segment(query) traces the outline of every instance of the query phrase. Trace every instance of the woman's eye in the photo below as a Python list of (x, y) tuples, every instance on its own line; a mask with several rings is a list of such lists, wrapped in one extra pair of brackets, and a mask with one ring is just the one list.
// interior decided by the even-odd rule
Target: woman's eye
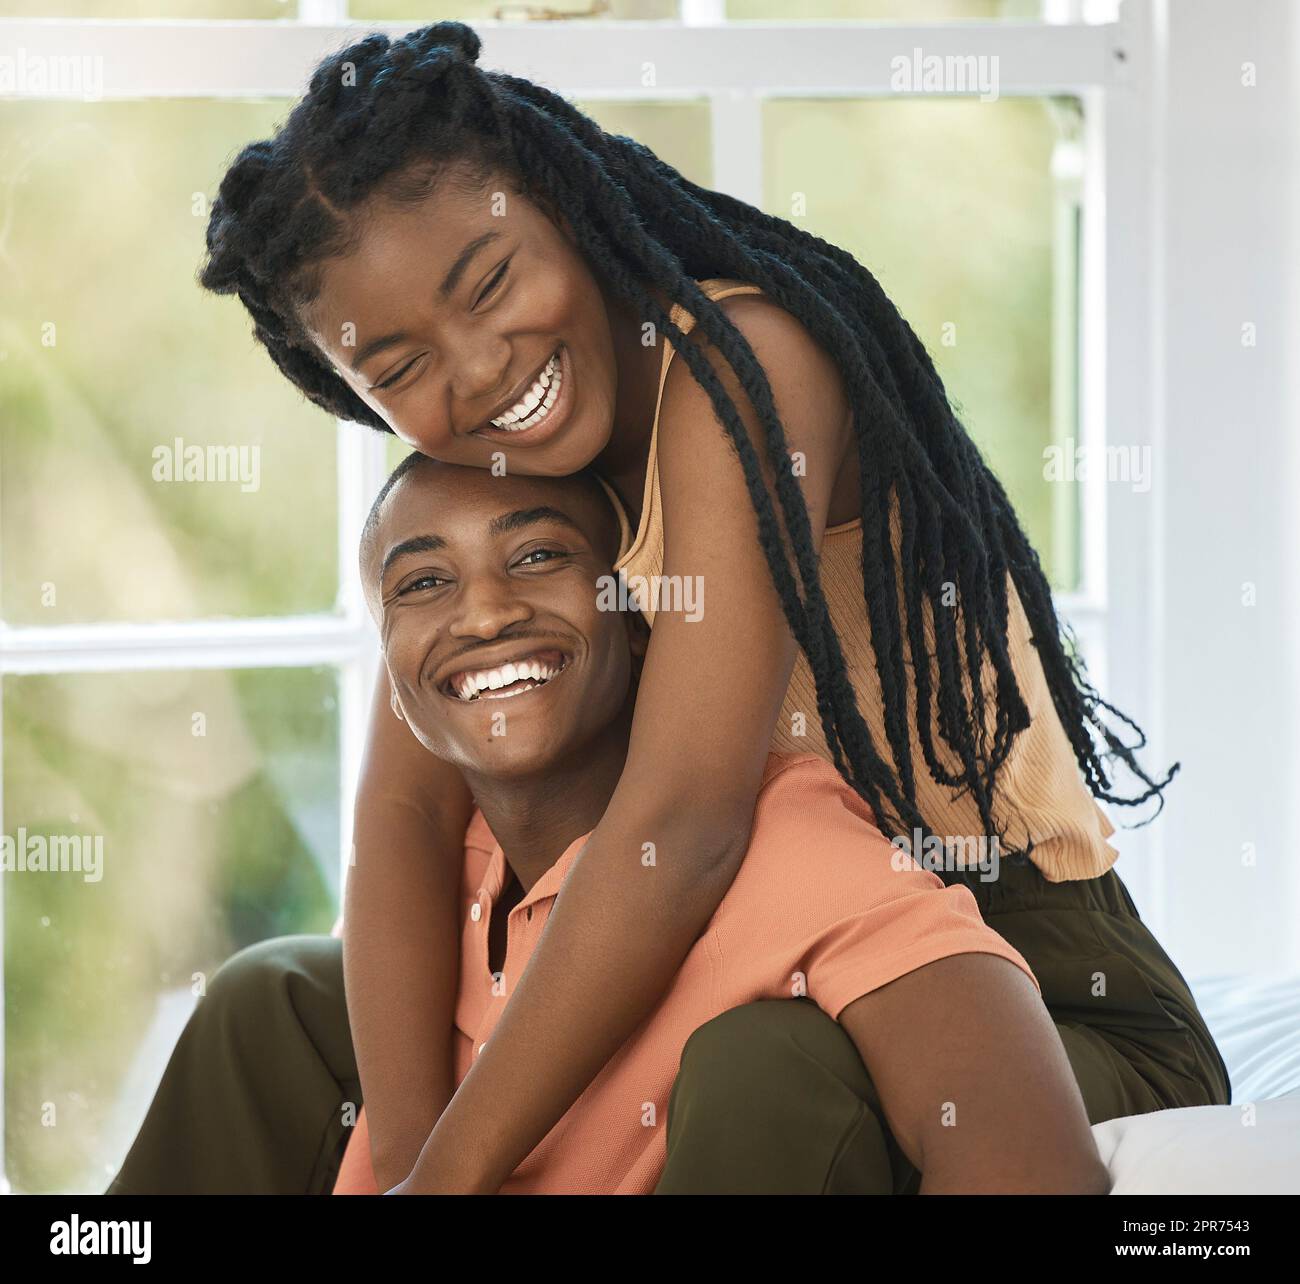
[(373, 390), (384, 390), (390, 388), (400, 380), (412, 367), (419, 358), (414, 358), (403, 366), (396, 372), (380, 383), (374, 385)]
[(475, 307), (489, 296), (494, 290), (503, 278), (509, 266), (510, 260), (506, 260), (497, 271), (483, 291), (475, 302)]

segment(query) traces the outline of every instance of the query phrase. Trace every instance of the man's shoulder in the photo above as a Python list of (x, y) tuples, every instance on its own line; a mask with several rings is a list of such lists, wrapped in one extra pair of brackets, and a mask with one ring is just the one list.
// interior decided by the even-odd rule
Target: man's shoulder
[(772, 829), (784, 830), (792, 824), (812, 834), (820, 830), (857, 829), (864, 825), (876, 830), (876, 817), (870, 806), (840, 774), (832, 762), (813, 754), (796, 755), (769, 753), (761, 780), (751, 844)]
[(872, 809), (840, 775), (834, 764), (816, 755), (772, 755), (768, 757), (756, 804), (748, 847), (715, 920), (718, 929), (750, 939), (756, 923), (776, 934), (819, 930), (828, 923), (877, 901), (893, 856), (890, 842), (877, 826)]
[(842, 789), (852, 793), (852, 789), (831, 762), (815, 754), (788, 754), (768, 752), (760, 784), (760, 796), (767, 794), (779, 795), (805, 788)]

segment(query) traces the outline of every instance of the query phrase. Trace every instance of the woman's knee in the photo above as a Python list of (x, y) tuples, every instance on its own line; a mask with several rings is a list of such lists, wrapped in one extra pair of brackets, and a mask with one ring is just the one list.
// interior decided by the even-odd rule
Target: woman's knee
[(868, 1073), (851, 1039), (835, 1021), (808, 999), (759, 1000), (732, 1008), (700, 1026), (687, 1040), (682, 1053), (680, 1075), (688, 1076), (696, 1093), (715, 1093), (722, 1102), (759, 1091), (786, 1101), (791, 1087), (803, 1082), (832, 1080), (873, 1104), (878, 1102)]

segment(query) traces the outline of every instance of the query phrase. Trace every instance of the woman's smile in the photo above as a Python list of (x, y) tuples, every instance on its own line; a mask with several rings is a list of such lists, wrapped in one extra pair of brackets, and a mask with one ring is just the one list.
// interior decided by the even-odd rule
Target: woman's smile
[(534, 380), (523, 400), (482, 428), (475, 430), (474, 435), (489, 440), (507, 442), (512, 446), (530, 447), (548, 442), (565, 426), (574, 404), (574, 379), (572, 362), (567, 344), (562, 343)]

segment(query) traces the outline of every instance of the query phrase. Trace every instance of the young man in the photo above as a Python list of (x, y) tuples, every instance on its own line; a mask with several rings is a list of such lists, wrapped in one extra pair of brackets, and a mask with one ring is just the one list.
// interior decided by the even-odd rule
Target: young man
[[(663, 1188), (670, 1107), (676, 1136), (706, 1133), (711, 1120), (686, 1087), (695, 1031), (759, 999), (819, 1008), (848, 1034), (874, 1085), (903, 1162), (919, 1170), (922, 1192), (1106, 1192), (1108, 1185), (1071, 1067), (1029, 967), (1017, 951), (983, 922), (971, 891), (944, 883), (899, 852), (877, 829), (870, 809), (824, 760), (772, 756), (767, 762), (745, 858), (728, 892), (655, 1011), (501, 1187), (503, 1193), (646, 1193)], [(471, 1074), (541, 935), (568, 869), (612, 798), (633, 736), (637, 677), (649, 636), (637, 612), (609, 610), (611, 566), (619, 552), (619, 521), (597, 477), (517, 478), (440, 464), (416, 454), (400, 465), (373, 509), (362, 543), (360, 568), (392, 684), (393, 708), (431, 753), (460, 767), (477, 803), (465, 842), (460, 984), (455, 1014), (457, 1084)], [(364, 1111), (344, 1156), (336, 1193), (375, 1192)], [(628, 855), (648, 880), (677, 855), (649, 835)], [(865, 1106), (844, 1118), (844, 1150), (873, 1115)], [(437, 1129), (400, 1191), (426, 1190), (421, 1165), (438, 1140)], [(734, 1084), (738, 1097), (748, 1099), (767, 1068), (756, 1064)]]

